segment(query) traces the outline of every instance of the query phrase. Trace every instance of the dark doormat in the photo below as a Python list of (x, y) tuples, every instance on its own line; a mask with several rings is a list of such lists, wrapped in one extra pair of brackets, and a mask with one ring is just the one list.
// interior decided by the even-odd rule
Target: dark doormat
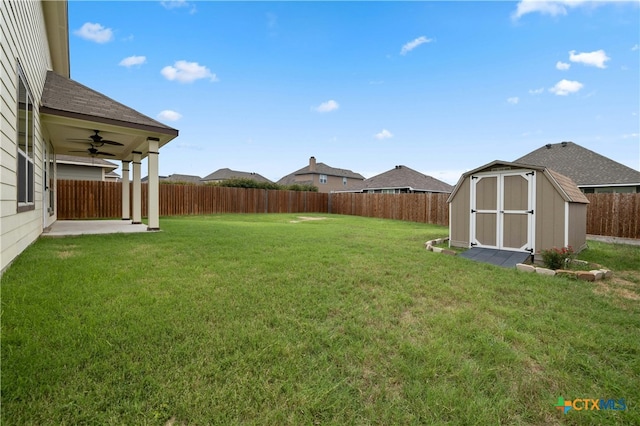
[(476, 261), (509, 268), (515, 267), (516, 264), (525, 262), (532, 254), (525, 252), (519, 252), (475, 247), (459, 254), (459, 256)]

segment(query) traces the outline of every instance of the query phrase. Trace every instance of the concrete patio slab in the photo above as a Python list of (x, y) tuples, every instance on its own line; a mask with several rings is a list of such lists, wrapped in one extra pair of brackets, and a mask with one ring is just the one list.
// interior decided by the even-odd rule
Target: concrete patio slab
[(146, 224), (134, 224), (130, 221), (118, 220), (58, 220), (50, 227), (44, 230), (42, 236), (49, 237), (55, 237), (79, 235), (94, 234), (132, 233), (137, 233), (148, 232)]

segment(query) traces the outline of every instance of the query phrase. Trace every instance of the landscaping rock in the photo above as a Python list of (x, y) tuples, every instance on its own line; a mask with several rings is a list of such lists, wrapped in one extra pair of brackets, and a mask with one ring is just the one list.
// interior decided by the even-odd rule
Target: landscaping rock
[(556, 274), (557, 273), (553, 270), (545, 268), (537, 267), (535, 269), (536, 274), (537, 273), (543, 275), (551, 276), (555, 276)]
[(604, 276), (602, 277), (605, 279), (611, 278), (613, 275), (613, 271), (606, 269), (600, 269), (600, 271), (602, 271)]
[(435, 253), (442, 253), (443, 249), (438, 247), (432, 247), (432, 251)]
[(449, 255), (455, 256), (458, 254), (455, 251), (451, 250), (443, 249), (441, 253)]
[(536, 268), (534, 266), (520, 263), (516, 265), (516, 269), (519, 271), (532, 273), (535, 272)]
[(595, 276), (591, 272), (583, 271), (578, 271), (576, 274), (577, 278), (581, 280), (586, 281), (592, 282), (595, 281)]
[(425, 246), (426, 250), (431, 251), (433, 250), (433, 246), (431, 244), (427, 243)]
[(592, 271), (588, 271), (593, 274), (596, 281), (599, 280), (601, 280), (604, 276), (603, 272), (599, 270), (590, 270)]

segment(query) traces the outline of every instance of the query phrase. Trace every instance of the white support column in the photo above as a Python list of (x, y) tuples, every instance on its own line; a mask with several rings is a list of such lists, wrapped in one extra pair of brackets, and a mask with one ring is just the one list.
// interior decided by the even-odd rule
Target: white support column
[(122, 220), (131, 220), (130, 205), (130, 171), (129, 169), (130, 161), (123, 160), (122, 163)]
[(133, 197), (132, 224), (138, 224), (142, 223), (141, 183), (141, 153), (137, 152), (133, 152)]
[(156, 138), (148, 138), (148, 222), (148, 230), (151, 231), (159, 230), (159, 178), (158, 174), (159, 170), (159, 140)]

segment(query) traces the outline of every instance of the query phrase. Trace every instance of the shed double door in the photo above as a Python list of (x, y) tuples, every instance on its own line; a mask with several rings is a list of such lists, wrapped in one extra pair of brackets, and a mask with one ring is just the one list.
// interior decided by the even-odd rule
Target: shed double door
[(471, 246), (490, 248), (504, 250), (533, 252), (535, 199), (535, 171), (525, 170), (493, 173), (481, 173), (471, 176), (471, 221), (470, 226)]

